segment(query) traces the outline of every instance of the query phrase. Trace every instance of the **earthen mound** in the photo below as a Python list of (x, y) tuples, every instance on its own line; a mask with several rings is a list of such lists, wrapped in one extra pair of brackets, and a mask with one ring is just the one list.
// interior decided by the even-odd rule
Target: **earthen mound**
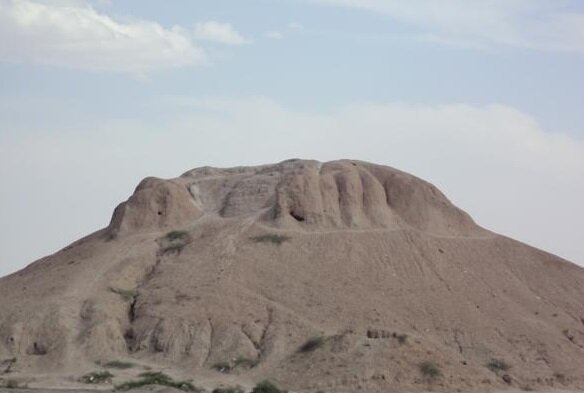
[(16, 358), (14, 375), (63, 375), (64, 380), (116, 360), (168, 371), (211, 387), (224, 383), (248, 386), (267, 378), (286, 388), (302, 391), (366, 392), (439, 390), (484, 391), (508, 388), (552, 389), (584, 386), (584, 271), (580, 267), (534, 248), (483, 229), (428, 182), (392, 168), (351, 160), (327, 162), (292, 160), (273, 165), (225, 169), (205, 167), (192, 170), (173, 180), (146, 178), (127, 201), (116, 208), (109, 226), (10, 276), (0, 279), (0, 361)]

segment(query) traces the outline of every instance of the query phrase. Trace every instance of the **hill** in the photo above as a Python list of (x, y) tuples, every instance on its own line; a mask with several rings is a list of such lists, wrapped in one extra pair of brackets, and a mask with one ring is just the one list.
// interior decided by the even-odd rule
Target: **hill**
[(251, 386), (265, 378), (294, 391), (356, 392), (419, 391), (490, 391), (511, 388), (525, 389), (584, 388), (584, 269), (560, 258), (482, 228), (430, 183), (390, 167), (349, 160), (326, 162), (291, 160), (273, 165), (225, 169), (201, 167), (172, 180), (146, 178), (130, 198), (115, 209), (110, 225), (0, 281), (0, 362), (16, 358), (11, 375), (38, 383), (63, 384), (112, 361), (131, 363), (134, 367), (117, 372), (116, 382), (135, 377), (144, 367), (165, 370), (177, 378), (192, 379), (210, 389), (219, 384)]

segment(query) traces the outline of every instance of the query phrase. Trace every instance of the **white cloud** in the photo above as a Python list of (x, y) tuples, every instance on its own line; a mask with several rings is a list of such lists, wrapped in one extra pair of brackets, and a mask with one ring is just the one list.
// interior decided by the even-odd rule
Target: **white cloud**
[(143, 20), (119, 20), (98, 12), (89, 5), (76, 1), (43, 2), (26, 0), (0, 0), (0, 61), (20, 63), (28, 63), (69, 67), (73, 68), (141, 73), (156, 69), (205, 64), (206, 60), (205, 52), (193, 44), (189, 31), (177, 26), (166, 28), (154, 22)]
[[(584, 142), (565, 135), (544, 130), (534, 118), (511, 107), (500, 105), (476, 106), (459, 104), (434, 106), (369, 103), (340, 107), (325, 114), (293, 110), (268, 99), (254, 98), (236, 100), (171, 98), (154, 102), (146, 112), (158, 118), (157, 111), (164, 114), (155, 124), (147, 119), (126, 121), (102, 119), (90, 123), (82, 133), (75, 127), (47, 132), (45, 124), (28, 127), (22, 121), (17, 132), (0, 134), (0, 175), (3, 191), (0, 195), (0, 214), (5, 224), (0, 230), (0, 238), (6, 242), (0, 249), (0, 274), (56, 249), (66, 243), (106, 224), (116, 203), (126, 198), (140, 178), (151, 175), (173, 177), (193, 167), (205, 165), (228, 166), (274, 162), (293, 157), (321, 159), (354, 158), (395, 166), (433, 182), (461, 207), (471, 213), (480, 224), (560, 255), (584, 265), (584, 250), (581, 239), (584, 219)], [(33, 246), (24, 240), (30, 227), (44, 234)], [(51, 113), (70, 110), (66, 104), (60, 111), (53, 101)], [(12, 129), (12, 124), (0, 124), (0, 129)]]
[(284, 38), (284, 36), (281, 32), (277, 31), (270, 31), (265, 33), (265, 37), (267, 38), (274, 39), (278, 40)]
[(230, 24), (213, 21), (207, 21), (209, 22), (197, 23), (194, 28), (194, 37), (200, 40), (230, 45), (239, 45), (251, 43), (251, 40), (247, 39), (234, 29)]
[[(290, 22), (283, 28), (289, 33), (296, 33), (300, 32), (304, 30), (304, 26), (301, 24), (297, 22)], [(285, 34), (280, 31), (274, 30), (273, 31), (269, 31), (264, 34), (265, 38), (275, 39), (279, 39), (277, 40), (284, 38)]]
[(569, 12), (570, 5), (579, 5), (575, 0), (496, 0), (492, 1), (440, 0), (307, 0), (313, 3), (366, 10), (383, 14), (394, 20), (418, 28), (421, 39), (468, 47), (488, 47), (501, 46), (521, 47), (544, 50), (584, 53), (584, 13)]
[(288, 23), (288, 28), (291, 30), (296, 31), (300, 31), (304, 30), (304, 26), (300, 23), (296, 22), (292, 22)]

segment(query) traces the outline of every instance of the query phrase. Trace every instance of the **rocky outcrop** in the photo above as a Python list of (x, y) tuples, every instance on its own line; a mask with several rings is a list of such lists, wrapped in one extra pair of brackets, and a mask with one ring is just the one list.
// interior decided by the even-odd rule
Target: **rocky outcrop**
[(115, 210), (108, 229), (111, 236), (123, 235), (146, 231), (162, 231), (189, 224), (201, 216), (202, 212), (193, 200), (185, 187), (175, 182), (153, 178), (146, 178), (139, 184), (134, 193), (129, 199), (118, 206)]
[(407, 227), (440, 235), (472, 235), (483, 232), (467, 214), (454, 206), (440, 191), (430, 184), (413, 176), (389, 167), (347, 160), (324, 163), (313, 161), (290, 160), (276, 165), (233, 169), (227, 170), (204, 168), (188, 172), (181, 177), (181, 181), (189, 188), (195, 201), (205, 212), (218, 214), (222, 217), (260, 217), (263, 222), (282, 228), (294, 228), (306, 230), (339, 229), (369, 229), (376, 228), (397, 229)]

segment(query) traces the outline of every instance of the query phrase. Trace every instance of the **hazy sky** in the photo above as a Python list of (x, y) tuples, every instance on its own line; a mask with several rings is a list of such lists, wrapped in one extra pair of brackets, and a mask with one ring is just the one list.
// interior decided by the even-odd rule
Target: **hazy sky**
[(0, 276), (12, 272), (107, 224), (115, 206), (129, 196), (140, 179), (147, 176), (174, 177), (197, 166), (232, 166), (275, 162), (290, 158), (334, 159), (353, 158), (391, 165), (433, 182), (481, 225), (584, 265), (584, 2), (577, 0), (200, 0), (101, 0), (0, 0)]

